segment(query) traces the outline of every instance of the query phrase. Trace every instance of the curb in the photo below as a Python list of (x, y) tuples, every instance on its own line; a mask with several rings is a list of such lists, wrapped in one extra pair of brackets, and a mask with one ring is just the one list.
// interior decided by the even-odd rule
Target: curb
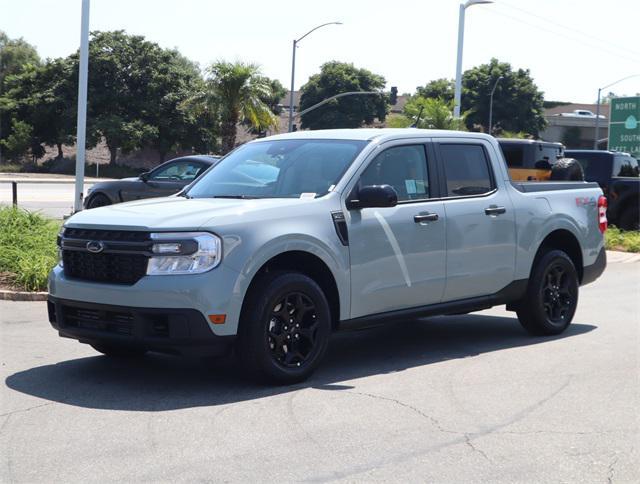
[(20, 291), (4, 290), (0, 290), (0, 300), (15, 301), (47, 301), (48, 292), (38, 292)]

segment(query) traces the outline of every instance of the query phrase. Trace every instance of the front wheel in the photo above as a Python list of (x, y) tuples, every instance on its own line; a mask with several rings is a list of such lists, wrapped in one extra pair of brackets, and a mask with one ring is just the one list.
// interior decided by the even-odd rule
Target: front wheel
[(562, 250), (550, 250), (542, 255), (537, 261), (528, 284), (527, 291), (523, 299), (518, 303), (516, 311), (520, 322), (527, 331), (534, 335), (554, 335), (562, 333), (568, 326), (573, 318), (577, 307), (579, 282), (577, 272), (572, 261)]
[(111, 205), (111, 200), (105, 195), (101, 193), (97, 193), (91, 197), (87, 205), (88, 210), (89, 209), (101, 207)]
[(238, 354), (246, 370), (253, 376), (282, 384), (290, 384), (304, 380), (317, 368), (326, 350), (331, 330), (331, 312), (325, 294), (314, 280), (301, 273), (274, 272), (263, 275), (253, 286), (244, 305), (240, 324), (238, 344)]

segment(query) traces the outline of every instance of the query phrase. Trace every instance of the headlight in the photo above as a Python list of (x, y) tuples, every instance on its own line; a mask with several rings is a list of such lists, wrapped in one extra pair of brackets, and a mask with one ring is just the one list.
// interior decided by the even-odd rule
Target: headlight
[(152, 233), (151, 238), (153, 242), (152, 251), (154, 255), (148, 260), (147, 275), (159, 275), (192, 274), (202, 273), (212, 269), (220, 263), (222, 252), (222, 243), (220, 238), (207, 232), (178, 232), (174, 233)]
[(63, 252), (61, 246), (61, 241), (65, 228), (63, 224), (60, 229), (56, 239), (56, 243), (58, 248), (58, 265), (63, 268)]

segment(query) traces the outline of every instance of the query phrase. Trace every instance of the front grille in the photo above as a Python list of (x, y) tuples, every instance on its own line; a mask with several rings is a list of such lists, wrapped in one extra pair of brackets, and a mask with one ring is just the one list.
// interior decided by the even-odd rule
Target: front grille
[(67, 306), (62, 306), (64, 327), (74, 327), (93, 330), (122, 335), (132, 335), (133, 329), (133, 317), (131, 313), (98, 310)]
[[(149, 251), (150, 236), (147, 232), (97, 230), (66, 228), (62, 238), (62, 257), (65, 276), (76, 279), (96, 282), (131, 285), (135, 283), (146, 274)], [(103, 252), (93, 253), (86, 250), (86, 242), (95, 241), (105, 242), (105, 248)]]

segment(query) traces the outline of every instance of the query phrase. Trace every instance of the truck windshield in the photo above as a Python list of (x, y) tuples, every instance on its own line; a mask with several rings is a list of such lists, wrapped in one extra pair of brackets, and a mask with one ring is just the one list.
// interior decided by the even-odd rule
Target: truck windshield
[(237, 149), (223, 159), (211, 170), (199, 179), (185, 194), (190, 198), (297, 198), (302, 196), (312, 198), (324, 195), (332, 189), (351, 163), (367, 143), (367, 141), (345, 140), (295, 139), (297, 140), (284, 140), (264, 141), (248, 144)]

